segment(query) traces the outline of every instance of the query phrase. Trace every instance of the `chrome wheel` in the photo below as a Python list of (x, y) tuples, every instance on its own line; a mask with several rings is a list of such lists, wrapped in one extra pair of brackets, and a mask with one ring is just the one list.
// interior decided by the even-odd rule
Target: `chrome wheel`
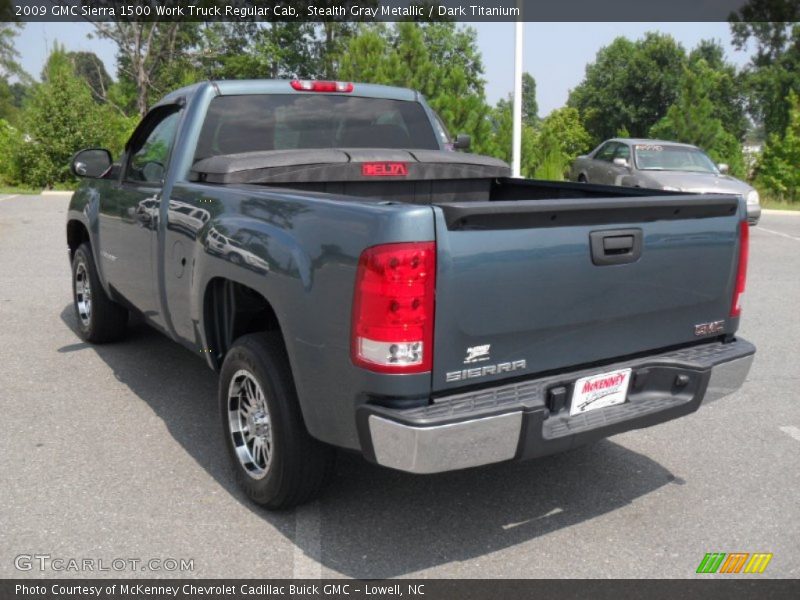
[(87, 267), (85, 263), (81, 260), (76, 267), (75, 274), (75, 288), (76, 304), (78, 315), (85, 328), (90, 325), (92, 305), (92, 293), (90, 280)]
[(228, 421), (235, 454), (249, 476), (255, 479), (262, 479), (268, 473), (272, 456), (272, 440), (271, 421), (265, 395), (259, 382), (248, 370), (240, 369), (233, 376), (228, 388)]

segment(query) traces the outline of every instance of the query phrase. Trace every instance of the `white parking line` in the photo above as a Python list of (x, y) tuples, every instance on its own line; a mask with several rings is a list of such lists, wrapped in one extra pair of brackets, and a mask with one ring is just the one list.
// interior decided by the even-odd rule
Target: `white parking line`
[(793, 426), (783, 426), (778, 428), (788, 435), (800, 443), (800, 428)]
[(761, 214), (771, 214), (789, 216), (800, 217), (800, 211), (794, 210), (769, 209), (763, 209)]
[(19, 196), (19, 194), (14, 194), (16, 195), (12, 195), (0, 197), (0, 201), (8, 200)]
[(298, 579), (318, 579), (322, 578), (321, 551), (321, 514), (319, 502), (313, 502), (295, 510), (296, 523), (295, 528), (293, 567), (293, 578)]
[(761, 225), (756, 228), (760, 231), (762, 231), (783, 237), (796, 241), (800, 241), (800, 237), (796, 237), (782, 232), (776, 231), (762, 227)]

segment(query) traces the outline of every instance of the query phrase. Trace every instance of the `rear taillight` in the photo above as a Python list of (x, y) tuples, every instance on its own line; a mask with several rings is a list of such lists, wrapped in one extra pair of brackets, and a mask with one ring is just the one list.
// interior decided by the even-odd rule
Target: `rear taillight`
[(749, 226), (746, 220), (740, 223), (739, 236), (739, 247), (737, 271), (730, 315), (732, 317), (739, 317), (741, 313), (741, 308), (742, 296), (745, 290), (746, 282), (747, 266), (749, 254)]
[(348, 82), (328, 81), (300, 80), (293, 80), (289, 83), (293, 89), (298, 91), (319, 92), (334, 92), (347, 93), (352, 92), (354, 88), (353, 83)]
[(413, 242), (380, 245), (366, 249), (360, 256), (356, 278), (353, 309), (351, 351), (354, 364), (373, 371), (388, 373), (417, 373), (430, 371), (432, 365), (436, 251), (435, 242)]

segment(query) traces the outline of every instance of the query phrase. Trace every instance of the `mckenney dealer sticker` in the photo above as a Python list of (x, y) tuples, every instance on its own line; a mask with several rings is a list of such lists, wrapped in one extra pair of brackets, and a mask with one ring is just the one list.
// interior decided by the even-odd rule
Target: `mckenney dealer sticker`
[(583, 378), (576, 381), (573, 392), (570, 408), (570, 416), (601, 408), (623, 403), (626, 398), (632, 369), (624, 369)]

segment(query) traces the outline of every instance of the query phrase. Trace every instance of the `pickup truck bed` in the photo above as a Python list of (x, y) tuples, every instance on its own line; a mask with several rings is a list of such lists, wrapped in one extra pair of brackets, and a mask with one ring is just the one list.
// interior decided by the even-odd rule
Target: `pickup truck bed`
[[(612, 434), (678, 417), (738, 388), (746, 377), (755, 349), (736, 337), (748, 242), (744, 199), (730, 195), (692, 195), (630, 188), (512, 179), (504, 162), (434, 147), (259, 149), (223, 154), (212, 151), (226, 123), (204, 123), (219, 99), (276, 94), (282, 111), (311, 91), (283, 82), (218, 82), (172, 93), (153, 110), (182, 115), (162, 183), (127, 180), (137, 148), (137, 133), (121, 163), (80, 189), (73, 198), (67, 224), (79, 328), (85, 338), (97, 342), (80, 272), (92, 273), (94, 302), (142, 313), (149, 323), (199, 355), (221, 373), (220, 402), (223, 426), (238, 478), (251, 498), (272, 508), (297, 504), (318, 490), (331, 461), (328, 445), (355, 450), (379, 464), (412, 472), (429, 473), (551, 453)], [(358, 84), (348, 92), (324, 92), (346, 107), (345, 94), (360, 93), (359, 115), (369, 98), (426, 105), (411, 92)], [(260, 398), (257, 409), (247, 409), (247, 395)], [(145, 121), (143, 135), (159, 131)]]

